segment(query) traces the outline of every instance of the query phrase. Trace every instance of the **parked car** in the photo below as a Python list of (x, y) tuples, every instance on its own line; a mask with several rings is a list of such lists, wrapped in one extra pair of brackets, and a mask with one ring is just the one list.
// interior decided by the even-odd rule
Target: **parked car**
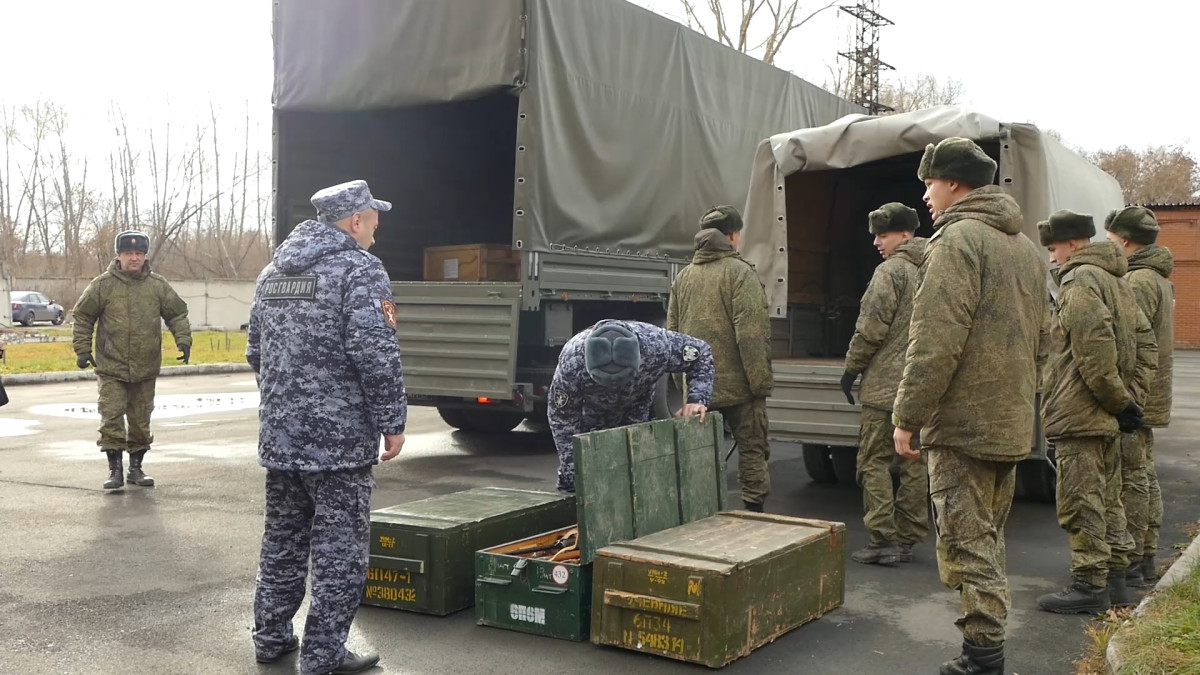
[(48, 321), (56, 325), (61, 325), (65, 318), (65, 311), (63, 307), (45, 295), (37, 292), (27, 291), (15, 291), (10, 293), (12, 317), (14, 322), (18, 322), (26, 326), (30, 326), (36, 321)]

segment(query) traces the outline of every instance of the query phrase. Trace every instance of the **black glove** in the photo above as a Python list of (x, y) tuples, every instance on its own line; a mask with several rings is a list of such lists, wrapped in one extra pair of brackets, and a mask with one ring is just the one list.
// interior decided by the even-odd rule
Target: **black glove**
[(96, 365), (92, 355), (89, 353), (87, 354), (77, 355), (77, 367), (80, 369), (86, 369), (89, 364), (93, 366)]
[(1134, 402), (1130, 402), (1124, 410), (1116, 415), (1119, 428), (1122, 433), (1130, 433), (1141, 428), (1144, 423), (1143, 412), (1139, 406)]
[(190, 358), (190, 346), (184, 346), (179, 348), (182, 354), (181, 356), (175, 360), (183, 361), (184, 365), (188, 365)]
[(855, 401), (852, 395), (852, 387), (859, 374), (847, 370), (843, 374), (840, 381), (841, 388), (849, 404), (854, 405)]

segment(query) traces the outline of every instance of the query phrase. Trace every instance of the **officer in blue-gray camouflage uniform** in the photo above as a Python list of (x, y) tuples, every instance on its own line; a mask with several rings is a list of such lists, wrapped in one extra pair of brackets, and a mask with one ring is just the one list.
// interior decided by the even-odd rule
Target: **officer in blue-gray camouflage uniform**
[(372, 466), (378, 462), (380, 437), (384, 436), (384, 462), (397, 456), (403, 444), (407, 409), (400, 354), (394, 331), (396, 315), (387, 274), (379, 259), (369, 253), (381, 212), (391, 209), (390, 203), (373, 199), (366, 182), (358, 180), (323, 189), (311, 197), (318, 219), (302, 222), (278, 247), (271, 262), (260, 274), (251, 312), (246, 356), (257, 375), (260, 393), (259, 463), (267, 469), (264, 531), (254, 603), (255, 625), (253, 636), (257, 662), (269, 664), (300, 647), (291, 622), (304, 597), (310, 557), (312, 562), (312, 596), (299, 660), (303, 675), (362, 672), (379, 662), (375, 654), (356, 655), (344, 646), (364, 588), (368, 563), (370, 495), (374, 485)]
[(575, 435), (649, 421), (656, 383), (665, 373), (685, 373), (687, 377), (687, 403), (675, 416), (704, 415), (711, 401), (715, 370), (711, 349), (705, 341), (641, 322), (604, 320), (576, 335), (563, 347), (548, 395), (548, 416), (559, 459), (558, 489), (574, 493), (574, 460), (572, 439)]

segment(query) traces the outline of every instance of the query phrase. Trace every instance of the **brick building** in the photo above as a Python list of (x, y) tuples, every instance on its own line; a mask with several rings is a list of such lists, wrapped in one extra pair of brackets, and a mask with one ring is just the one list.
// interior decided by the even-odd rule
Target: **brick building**
[(1179, 348), (1200, 348), (1200, 203), (1185, 204), (1146, 204), (1155, 214), (1161, 228), (1157, 243), (1171, 249), (1176, 263), (1170, 280), (1174, 283), (1175, 302), (1175, 346)]

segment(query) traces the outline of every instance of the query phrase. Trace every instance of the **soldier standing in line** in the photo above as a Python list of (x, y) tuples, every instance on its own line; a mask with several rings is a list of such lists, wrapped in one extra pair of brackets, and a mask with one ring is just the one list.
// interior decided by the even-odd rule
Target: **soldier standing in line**
[(1060, 591), (1039, 597), (1040, 609), (1058, 613), (1103, 613), (1113, 606), (1127, 606), (1137, 601), (1124, 582), (1134, 544), (1127, 531), (1121, 500), (1121, 459), (1117, 433), (1134, 431), (1142, 425), (1142, 405), (1157, 363), (1157, 352), (1150, 327), (1123, 277), (1128, 264), (1113, 242), (1091, 243), (1095, 230), (1092, 216), (1059, 210), (1039, 224), (1040, 239), (1059, 268), (1053, 271), (1060, 288), (1056, 330), (1061, 331), (1062, 352), (1055, 354), (1046, 374), (1042, 414), (1044, 432), (1056, 450), (1058, 519), (1070, 538), (1072, 584)]
[(708, 210), (700, 219), (700, 230), (695, 237), (695, 253), (691, 264), (680, 271), (673, 285), (669, 303), (667, 328), (701, 339), (711, 346), (716, 372), (711, 408), (721, 413), (730, 426), (739, 454), (738, 472), (743, 502), (747, 510), (761, 513), (770, 490), (768, 426), (765, 401), (773, 389), (770, 355), (770, 326), (765, 292), (753, 266), (739, 255), (737, 247), (744, 221), (735, 207), (719, 206)]
[(700, 415), (702, 422), (712, 397), (714, 374), (713, 356), (708, 344), (693, 337), (636, 321), (603, 320), (577, 334), (563, 347), (549, 391), (548, 417), (559, 458), (557, 490), (575, 492), (573, 437), (579, 434), (649, 421), (656, 383), (666, 373), (685, 373), (688, 377), (687, 402), (675, 416)]
[[(1046, 267), (1036, 245), (1021, 233), (1025, 224), (1017, 201), (992, 183), (998, 165), (969, 139), (952, 138), (927, 146), (917, 173), (926, 186), (925, 200), (935, 219), (914, 302), (905, 367), (893, 409), (894, 443), (900, 456), (915, 458), (927, 452), (931, 497), (935, 512), (938, 566), (944, 584), (961, 593), (964, 615), (956, 622), (965, 637), (961, 655), (941, 666), (940, 675), (998, 675), (1003, 674), (1005, 630), (1010, 597), (1006, 575), (1004, 529), (1014, 493), (1016, 464), (1030, 454), (1037, 383), (1046, 348), (1049, 313)], [(913, 435), (920, 430), (923, 450), (912, 448)]]
[[(98, 409), (102, 420), (98, 445), (108, 458), (109, 474), (103, 489), (120, 489), (125, 482), (144, 487), (154, 486), (154, 480), (143, 472), (143, 460), (153, 441), (150, 425), (156, 382), (162, 363), (162, 340), (161, 321), (165, 321), (181, 354), (178, 360), (189, 363), (192, 340), (187, 306), (164, 277), (152, 272), (147, 258), (150, 238), (142, 232), (128, 230), (117, 234), (115, 241), (116, 257), (107, 270), (89, 283), (74, 308), (73, 346), (79, 369), (94, 365), (99, 389)], [(129, 474), (123, 477), (122, 454), (127, 450), (129, 455)], [(96, 349), (93, 357), (93, 328)]]
[(301, 646), (291, 623), (304, 598), (311, 556), (312, 595), (300, 657), (301, 674), (356, 673), (375, 667), (379, 656), (349, 652), (344, 644), (365, 587), (368, 563), (370, 496), (375, 483), (371, 467), (379, 461), (380, 436), (384, 442), (383, 462), (395, 458), (403, 447), (407, 408), (400, 353), (395, 334), (396, 313), (387, 274), (380, 260), (369, 253), (381, 212), (390, 210), (391, 203), (374, 199), (365, 181), (358, 180), (323, 189), (311, 197), (318, 218), (301, 222), (277, 248), (272, 261), (259, 276), (250, 318), (246, 358), (256, 373), (260, 391), (259, 463), (266, 468), (265, 523), (254, 601), (254, 647), (258, 663), (273, 663)]
[(1155, 560), (1163, 514), (1161, 494), (1153, 459), (1153, 429), (1169, 426), (1172, 403), (1174, 297), (1170, 276), (1174, 265), (1171, 251), (1155, 243), (1160, 229), (1153, 212), (1143, 207), (1135, 206), (1112, 211), (1106, 219), (1107, 237), (1121, 249), (1129, 264), (1129, 271), (1125, 276), (1143, 313), (1153, 329), (1158, 350), (1157, 374), (1150, 386), (1144, 412), (1144, 426), (1120, 439), (1123, 481), (1122, 498), (1126, 511), (1128, 530), (1134, 542), (1126, 584), (1135, 588), (1152, 588), (1157, 580)]
[[(859, 400), (862, 405), (857, 475), (863, 494), (865, 524), (869, 533), (869, 545), (849, 556), (857, 563), (889, 565), (913, 560), (913, 546), (928, 536), (928, 477), (924, 456), (916, 459), (901, 458), (894, 452), (892, 410), (903, 369), (918, 273), (928, 240), (913, 236), (920, 223), (915, 209), (893, 201), (868, 214), (869, 228), (884, 262), (877, 266), (861, 301), (859, 315), (847, 355), (841, 385), (848, 402), (853, 406), (852, 385), (862, 373)], [(900, 484), (894, 495), (890, 468), (894, 461), (898, 465)]]

